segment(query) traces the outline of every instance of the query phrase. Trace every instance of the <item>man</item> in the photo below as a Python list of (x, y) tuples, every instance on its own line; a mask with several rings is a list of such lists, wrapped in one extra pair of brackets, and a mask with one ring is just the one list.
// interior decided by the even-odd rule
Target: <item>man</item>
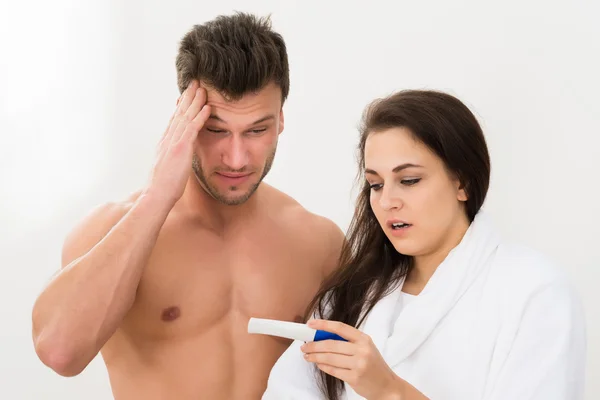
[(336, 265), (344, 234), (330, 220), (308, 212), (291, 198), (261, 181), (269, 171), (284, 122), (282, 107), (288, 93), (289, 83), (286, 47), (280, 35), (272, 31), (268, 20), (242, 14), (221, 17), (193, 29), (183, 38), (177, 59), (178, 83), (182, 96), (161, 142), (149, 184), (126, 201), (100, 206), (75, 227), (64, 242), (62, 268), (35, 302), (33, 313), (33, 334), (36, 351), (42, 362), (64, 377), (78, 375), (99, 352), (107, 367), (115, 400), (142, 399), (258, 399), (263, 394), (271, 367), (292, 341), (246, 333), (249, 317), (299, 320), (323, 279)]

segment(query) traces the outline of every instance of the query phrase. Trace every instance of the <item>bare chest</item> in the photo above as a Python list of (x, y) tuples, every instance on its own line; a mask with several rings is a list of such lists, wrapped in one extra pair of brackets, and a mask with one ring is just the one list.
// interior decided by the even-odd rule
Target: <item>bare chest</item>
[(298, 320), (320, 284), (319, 265), (310, 250), (282, 232), (257, 232), (232, 242), (207, 235), (194, 235), (162, 238), (157, 244), (139, 285), (136, 301), (125, 322), (131, 329), (140, 330), (144, 335), (162, 338), (185, 334), (195, 335), (214, 329), (222, 329), (225, 324), (239, 324), (231, 329), (240, 330), (250, 316), (288, 320)]

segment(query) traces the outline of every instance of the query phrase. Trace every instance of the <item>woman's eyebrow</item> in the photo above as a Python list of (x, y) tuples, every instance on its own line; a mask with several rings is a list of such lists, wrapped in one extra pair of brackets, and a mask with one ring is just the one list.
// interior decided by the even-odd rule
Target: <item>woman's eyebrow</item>
[[(405, 169), (410, 168), (422, 168), (422, 166), (417, 164), (409, 163), (404, 163), (393, 168), (392, 172), (397, 173)], [(366, 174), (377, 175), (378, 175), (376, 171), (368, 168), (366, 168), (365, 171)]]

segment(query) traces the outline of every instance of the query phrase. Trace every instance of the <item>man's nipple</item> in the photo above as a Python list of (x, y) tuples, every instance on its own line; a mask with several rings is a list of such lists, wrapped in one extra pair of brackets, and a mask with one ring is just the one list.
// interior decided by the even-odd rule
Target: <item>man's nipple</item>
[(164, 321), (169, 322), (174, 320), (180, 317), (181, 312), (179, 308), (179, 307), (174, 306), (166, 308), (162, 311), (161, 318)]

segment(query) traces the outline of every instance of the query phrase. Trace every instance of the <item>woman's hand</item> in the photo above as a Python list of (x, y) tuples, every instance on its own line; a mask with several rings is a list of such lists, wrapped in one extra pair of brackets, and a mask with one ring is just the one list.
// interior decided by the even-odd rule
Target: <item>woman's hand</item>
[(328, 374), (338, 378), (349, 384), (356, 393), (370, 400), (387, 399), (402, 399), (402, 389), (405, 382), (394, 373), (385, 361), (369, 336), (353, 327), (340, 322), (315, 319), (308, 322), (308, 326), (315, 329), (324, 330), (338, 335), (349, 341), (329, 340), (305, 343), (301, 348), (307, 361), (315, 363), (319, 369)]

